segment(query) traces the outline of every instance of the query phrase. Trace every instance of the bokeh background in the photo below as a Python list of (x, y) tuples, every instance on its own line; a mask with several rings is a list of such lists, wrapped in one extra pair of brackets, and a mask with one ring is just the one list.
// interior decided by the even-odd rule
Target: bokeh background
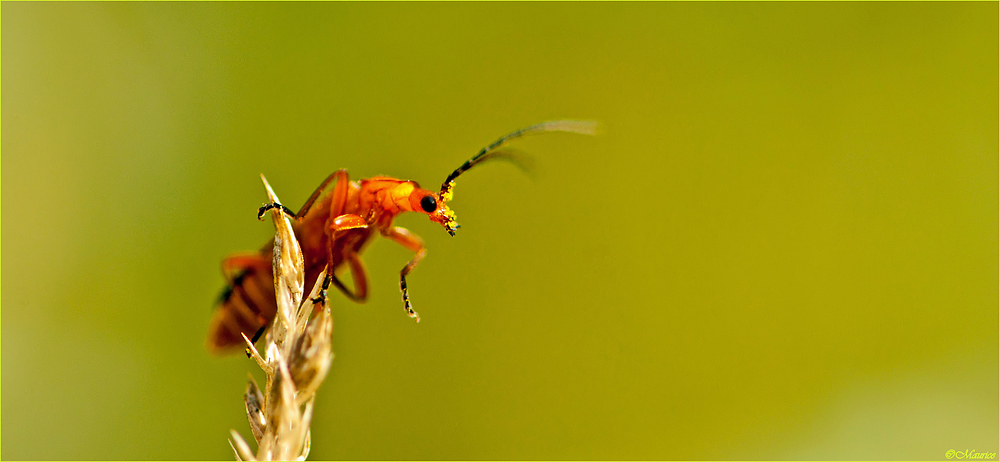
[(243, 356), (210, 357), (203, 346), (208, 320), (223, 282), (217, 263), (230, 252), (259, 248), (273, 230), (254, 216), (266, 197), (257, 174), (264, 173), (284, 201), (296, 209), (326, 174), (347, 167), (354, 178), (384, 174), (435, 185), (476, 150), (508, 131), (544, 120), (572, 118), (601, 121), (601, 137), (553, 133), (516, 142), (537, 160), (533, 177), (500, 162), (463, 175), (453, 205), (463, 226), (455, 239), (420, 215), (398, 220), (425, 238), (430, 253), (409, 281), (420, 325), (403, 315), (396, 276), (411, 254), (384, 240), (366, 251), (373, 294), (365, 306), (334, 296), (336, 360), (316, 404), (312, 459), (943, 459), (947, 450), (998, 451), (998, 4), (979, 3), (2, 3), (2, 72), (2, 450), (3, 459), (230, 459), (229, 428), (250, 438), (241, 401), (247, 373), (258, 368)]

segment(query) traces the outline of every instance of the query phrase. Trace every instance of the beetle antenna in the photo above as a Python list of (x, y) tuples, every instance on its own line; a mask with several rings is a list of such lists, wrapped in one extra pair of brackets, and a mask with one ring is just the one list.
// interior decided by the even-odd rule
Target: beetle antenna
[(452, 199), (455, 179), (463, 173), (478, 164), (494, 158), (500, 157), (501, 152), (494, 151), (510, 140), (533, 133), (558, 131), (592, 135), (596, 133), (597, 123), (592, 121), (556, 120), (541, 123), (517, 130), (502, 137), (482, 149), (474, 156), (449, 175), (442, 185), (439, 197), (446, 202)]

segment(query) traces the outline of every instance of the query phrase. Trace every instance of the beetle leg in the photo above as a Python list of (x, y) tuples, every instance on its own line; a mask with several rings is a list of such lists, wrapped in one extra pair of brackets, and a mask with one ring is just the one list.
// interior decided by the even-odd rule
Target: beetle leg
[(350, 291), (335, 274), (331, 276), (331, 282), (343, 293), (350, 299), (356, 302), (364, 302), (367, 298), (367, 272), (363, 262), (360, 257), (356, 252), (351, 252), (344, 256), (346, 261), (350, 265), (350, 269), (355, 288), (354, 292)]
[[(262, 220), (265, 213), (272, 209), (278, 208), (290, 218), (295, 219), (300, 219), (305, 216), (330, 182), (336, 180), (337, 184), (334, 197), (334, 202), (338, 202), (337, 199), (339, 194), (340, 212), (333, 216), (336, 216), (342, 213), (347, 197), (347, 191), (349, 187), (349, 177), (346, 169), (341, 169), (331, 174), (318, 186), (300, 209), (298, 213), (293, 212), (285, 206), (279, 203), (273, 202), (260, 207), (258, 211), (258, 219)], [(338, 208), (335, 204), (334, 209)]]
[(265, 205), (259, 208), (258, 213), (258, 220), (262, 220), (266, 212), (272, 209), (279, 209), (290, 218), (295, 219), (296, 215), (289, 209), (285, 206), (281, 204), (276, 202), (265, 204)]
[[(352, 273), (355, 279), (355, 285), (358, 290), (357, 294), (350, 292), (334, 274), (334, 248), (331, 244), (328, 249), (327, 268), (326, 275), (324, 279), (320, 296), (312, 300), (314, 304), (322, 303), (327, 299), (328, 289), (332, 283), (353, 300), (358, 301), (364, 300), (367, 296), (367, 275), (362, 264), (358, 265), (350, 260), (353, 255), (357, 259), (353, 251), (343, 256), (352, 266)], [(350, 230), (367, 228), (368, 224), (363, 217), (353, 214), (344, 214), (333, 219), (328, 231), (330, 243), (335, 242)], [(358, 284), (359, 279), (363, 279), (363, 284)], [(360, 271), (355, 270), (360, 267)]]
[[(341, 169), (330, 175), (310, 197), (300, 214), (304, 216), (307, 211), (307, 207), (311, 206), (321, 192), (332, 179), (336, 178), (337, 183), (333, 191), (330, 206), (330, 216), (335, 217), (328, 234), (330, 244), (327, 265), (327, 271), (324, 279), (320, 296), (313, 300), (315, 304), (326, 300), (327, 291), (331, 282), (349, 298), (355, 301), (362, 302), (367, 296), (367, 275), (361, 262), (351, 263), (356, 288), (363, 287), (364, 291), (356, 295), (347, 289), (334, 273), (333, 262), (333, 249), (332, 244), (345, 230), (367, 227), (367, 222), (356, 215), (345, 215), (344, 212), (346, 208), (350, 187), (349, 177), (346, 169)], [(343, 255), (344, 259), (350, 261), (351, 255)], [(361, 277), (361, 284), (357, 283)]]
[(337, 177), (337, 182), (334, 188), (331, 204), (330, 217), (339, 217), (345, 213), (350, 187), (350, 182), (347, 170), (342, 169), (332, 174)]
[[(349, 184), (348, 174), (346, 169), (340, 169), (330, 174), (310, 196), (299, 211), (294, 217), (301, 218), (305, 216), (319, 197), (332, 180), (336, 179), (337, 183), (337, 189), (334, 194), (334, 200), (336, 203), (338, 193), (343, 195), (342, 201), (346, 201), (346, 189)], [(344, 192), (339, 192), (343, 184)]]
[(406, 275), (412, 271), (426, 255), (427, 251), (423, 241), (420, 237), (406, 229), (401, 227), (393, 227), (384, 235), (415, 253), (414, 256), (400, 272), (400, 287), (405, 309), (409, 317), (415, 318), (416, 322), (420, 321), (418, 313), (413, 310), (408, 294), (406, 279)]

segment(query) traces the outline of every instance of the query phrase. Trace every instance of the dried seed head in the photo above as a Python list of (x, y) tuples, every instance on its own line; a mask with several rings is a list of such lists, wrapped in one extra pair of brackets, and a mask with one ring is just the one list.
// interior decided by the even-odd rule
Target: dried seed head
[[(311, 433), (309, 429), (316, 391), (326, 376), (333, 358), (331, 339), (333, 324), (332, 316), (326, 302), (315, 304), (310, 301), (320, 295), (322, 274), (303, 304), (304, 271), (302, 253), (289, 220), (280, 207), (270, 210), (276, 229), (273, 254), (273, 267), (277, 313), (266, 337), (263, 357), (244, 335), (251, 355), (265, 372), (266, 380), (263, 394), (251, 376), (243, 397), (251, 430), (258, 445), (256, 455), (251, 451), (248, 445), (238, 433), (232, 430), (230, 442), (237, 460), (304, 460), (311, 448)], [(278, 204), (278, 198), (262, 176), (270, 201)]]
[(333, 321), (328, 309), (323, 309), (314, 315), (304, 333), (297, 339), (290, 352), (289, 369), (292, 378), (299, 392), (298, 401), (303, 402), (311, 397), (320, 384), (325, 378), (333, 359), (332, 348), (330, 340), (333, 327)]
[(258, 445), (259, 445), (262, 437), (266, 428), (266, 419), (264, 413), (264, 397), (252, 376), (250, 376), (244, 398), (246, 409), (251, 430)]

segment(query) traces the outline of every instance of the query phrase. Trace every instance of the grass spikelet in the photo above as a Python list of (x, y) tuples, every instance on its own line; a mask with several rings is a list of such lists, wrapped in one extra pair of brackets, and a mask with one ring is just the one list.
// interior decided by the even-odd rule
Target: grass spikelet
[[(303, 296), (304, 274), (302, 253), (287, 216), (279, 209), (272, 209), (271, 214), (276, 230), (274, 242), (273, 267), (277, 313), (263, 343), (264, 355), (244, 336), (249, 353), (267, 376), (263, 392), (251, 376), (248, 382), (244, 399), (251, 431), (257, 444), (256, 454), (251, 450), (249, 445), (235, 430), (231, 430), (230, 444), (237, 460), (306, 460), (311, 446), (310, 425), (316, 392), (327, 374), (333, 359), (331, 340), (333, 321), (327, 302), (313, 304), (312, 299), (318, 297), (324, 275), (319, 276), (308, 297)], [(262, 174), (262, 179), (270, 202), (280, 202)]]

